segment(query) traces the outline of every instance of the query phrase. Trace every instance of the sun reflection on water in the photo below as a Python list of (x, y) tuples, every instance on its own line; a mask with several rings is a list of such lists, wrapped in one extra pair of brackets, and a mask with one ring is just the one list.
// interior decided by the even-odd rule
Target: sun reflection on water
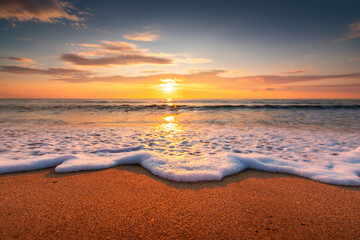
[(187, 133), (186, 129), (182, 125), (177, 122), (176, 115), (166, 115), (161, 117), (162, 123), (154, 124), (154, 129), (152, 134), (158, 139), (157, 143), (157, 147), (160, 154), (170, 156), (174, 161), (174, 158), (179, 158), (183, 159), (185, 152), (187, 152), (186, 148), (188, 148), (186, 145)]
[(164, 133), (162, 134), (173, 135), (184, 131), (184, 129), (176, 120), (174, 115), (169, 115), (162, 117), (163, 123), (157, 124), (155, 126), (155, 130)]
[(172, 108), (177, 108), (177, 105), (173, 104), (172, 102), (172, 98), (167, 98), (166, 101), (167, 106), (174, 107)]
[(167, 121), (169, 123), (173, 123), (175, 121), (175, 117), (173, 116), (169, 116), (162, 118)]

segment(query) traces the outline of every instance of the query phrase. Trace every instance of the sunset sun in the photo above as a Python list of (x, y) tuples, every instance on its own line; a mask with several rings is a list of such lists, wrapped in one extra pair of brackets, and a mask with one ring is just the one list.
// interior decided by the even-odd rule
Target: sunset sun
[(170, 93), (176, 91), (179, 84), (179, 80), (177, 79), (161, 79), (160, 82), (161, 82), (160, 86), (162, 87), (162, 91), (167, 92), (165, 93)]

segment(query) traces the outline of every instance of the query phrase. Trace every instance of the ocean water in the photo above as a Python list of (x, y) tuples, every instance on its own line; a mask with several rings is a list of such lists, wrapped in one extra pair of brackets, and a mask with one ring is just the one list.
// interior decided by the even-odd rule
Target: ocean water
[(9, 99), (1, 99), (0, 104), (0, 174), (54, 167), (57, 173), (108, 168), (124, 164), (138, 164), (160, 177), (174, 181), (190, 182), (220, 180), (226, 176), (240, 172), (247, 168), (272, 172), (290, 173), (326, 183), (344, 185), (360, 186), (360, 100), (169, 100), (111, 100), (77, 100), (43, 99), (39, 100)]

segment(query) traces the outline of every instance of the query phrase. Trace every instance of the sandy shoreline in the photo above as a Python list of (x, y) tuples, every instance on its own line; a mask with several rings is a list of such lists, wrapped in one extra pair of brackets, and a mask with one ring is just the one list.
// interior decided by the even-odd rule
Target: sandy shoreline
[(299, 239), (360, 238), (360, 187), (342, 187), (329, 185), (289, 175), (268, 173), (249, 170), (226, 178), (220, 182), (186, 183), (177, 183), (158, 178), (139, 166), (122, 166), (108, 170), (62, 174), (55, 174), (53, 168), (25, 173), (6, 174), (0, 176), (0, 239), (19, 238), (23, 239), (56, 238), (60, 239), (79, 238), (184, 238), (189, 239), (210, 238), (214, 239), (225, 238), (235, 239), (244, 238), (295, 238)]

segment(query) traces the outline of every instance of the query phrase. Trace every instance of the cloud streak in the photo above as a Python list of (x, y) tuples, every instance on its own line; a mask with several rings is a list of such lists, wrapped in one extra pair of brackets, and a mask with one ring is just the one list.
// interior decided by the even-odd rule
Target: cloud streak
[(0, 59), (3, 59), (12, 61), (20, 63), (25, 63), (32, 64), (36, 63), (31, 59), (27, 58), (9, 57), (0, 57)]
[(76, 83), (103, 82), (106, 83), (130, 83), (128, 84), (137, 83), (158, 83), (160, 79), (177, 79), (179, 80), (186, 79), (187, 82), (192, 83), (218, 83), (227, 78), (223, 78), (217, 75), (219, 73), (224, 71), (218, 70), (196, 73), (187, 75), (185, 74), (153, 74), (145, 76), (124, 76), (120, 75), (106, 76), (92, 76), (94, 77), (86, 76), (76, 77), (72, 78), (60, 79), (55, 79), (57, 80)]
[(62, 20), (68, 20), (73, 22), (77, 22), (85, 20), (78, 13), (74, 13), (76, 9), (74, 7), (70, 2), (59, 0), (31, 0), (33, 1), (25, 0), (0, 0), (0, 17), (7, 20), (11, 22), (23, 22), (30, 21), (52, 23), (58, 22)]
[(263, 75), (249, 76), (237, 78), (240, 80), (246, 80), (256, 82), (277, 83), (288, 83), (297, 82), (314, 81), (318, 80), (335, 79), (360, 79), (360, 73), (352, 73), (348, 74), (344, 74), (324, 75), (313, 75), (291, 76), (269, 75)]
[(158, 39), (159, 37), (158, 35), (151, 31), (146, 31), (148, 32), (137, 32), (126, 34), (123, 35), (124, 38), (129, 40), (140, 41), (146, 41), (144, 42), (154, 41)]
[(290, 70), (283, 73), (287, 74), (297, 74), (306, 72), (306, 69), (294, 69), (296, 70)]
[(172, 64), (174, 60), (167, 58), (163, 58), (150, 56), (143, 54), (124, 54), (115, 56), (103, 57), (91, 58), (83, 57), (78, 54), (62, 54), (60, 57), (61, 60), (77, 65), (86, 66), (100, 66), (123, 65), (133, 65), (148, 64), (157, 65)]
[[(119, 41), (115, 42), (107, 41), (101, 41), (102, 44), (77, 44), (80, 46), (90, 48), (95, 48), (107, 51), (108, 52), (120, 52), (135, 53), (139, 53), (144, 51), (142, 50), (137, 48), (135, 44)], [(100, 55), (104, 55), (107, 53), (98, 51), (93, 53)], [(92, 54), (88, 54), (86, 55), (90, 55)]]
[(15, 74), (28, 74), (49, 75), (64, 75), (68, 76), (69, 75), (74, 76), (78, 76), (82, 75), (83, 76), (91, 74), (91, 72), (82, 70), (65, 68), (55, 68), (43, 69), (31, 68), (15, 66), (0, 66), (0, 72), (3, 72)]
[(142, 70), (144, 71), (140, 71), (140, 73), (147, 73), (151, 74), (156, 73), (160, 73), (164, 71), (160, 70)]
[[(113, 83), (136, 84), (157, 84), (160, 79), (178, 79), (182, 80), (184, 84), (205, 84), (205, 85), (220, 89), (239, 90), (244, 90), (271, 91), (290, 88), (285, 84), (300, 82), (335, 79), (344, 80), (360, 80), (360, 73), (328, 75), (317, 75), (295, 76), (287, 76), (271, 75), (265, 76), (261, 75), (257, 76), (235, 77), (224, 77), (220, 74), (227, 72), (223, 70), (211, 70), (213, 71), (208, 71), (186, 74), (150, 74), (146, 76), (124, 76), (120, 75), (106, 76), (77, 76), (64, 78), (52, 79), (53, 80), (59, 80), (74, 83), (89, 83), (94, 82)], [(299, 88), (302, 86), (298, 86), (295, 88)], [(293, 89), (296, 86), (292, 86)], [(327, 89), (325, 86), (323, 89)], [(309, 89), (304, 86), (304, 88)]]

